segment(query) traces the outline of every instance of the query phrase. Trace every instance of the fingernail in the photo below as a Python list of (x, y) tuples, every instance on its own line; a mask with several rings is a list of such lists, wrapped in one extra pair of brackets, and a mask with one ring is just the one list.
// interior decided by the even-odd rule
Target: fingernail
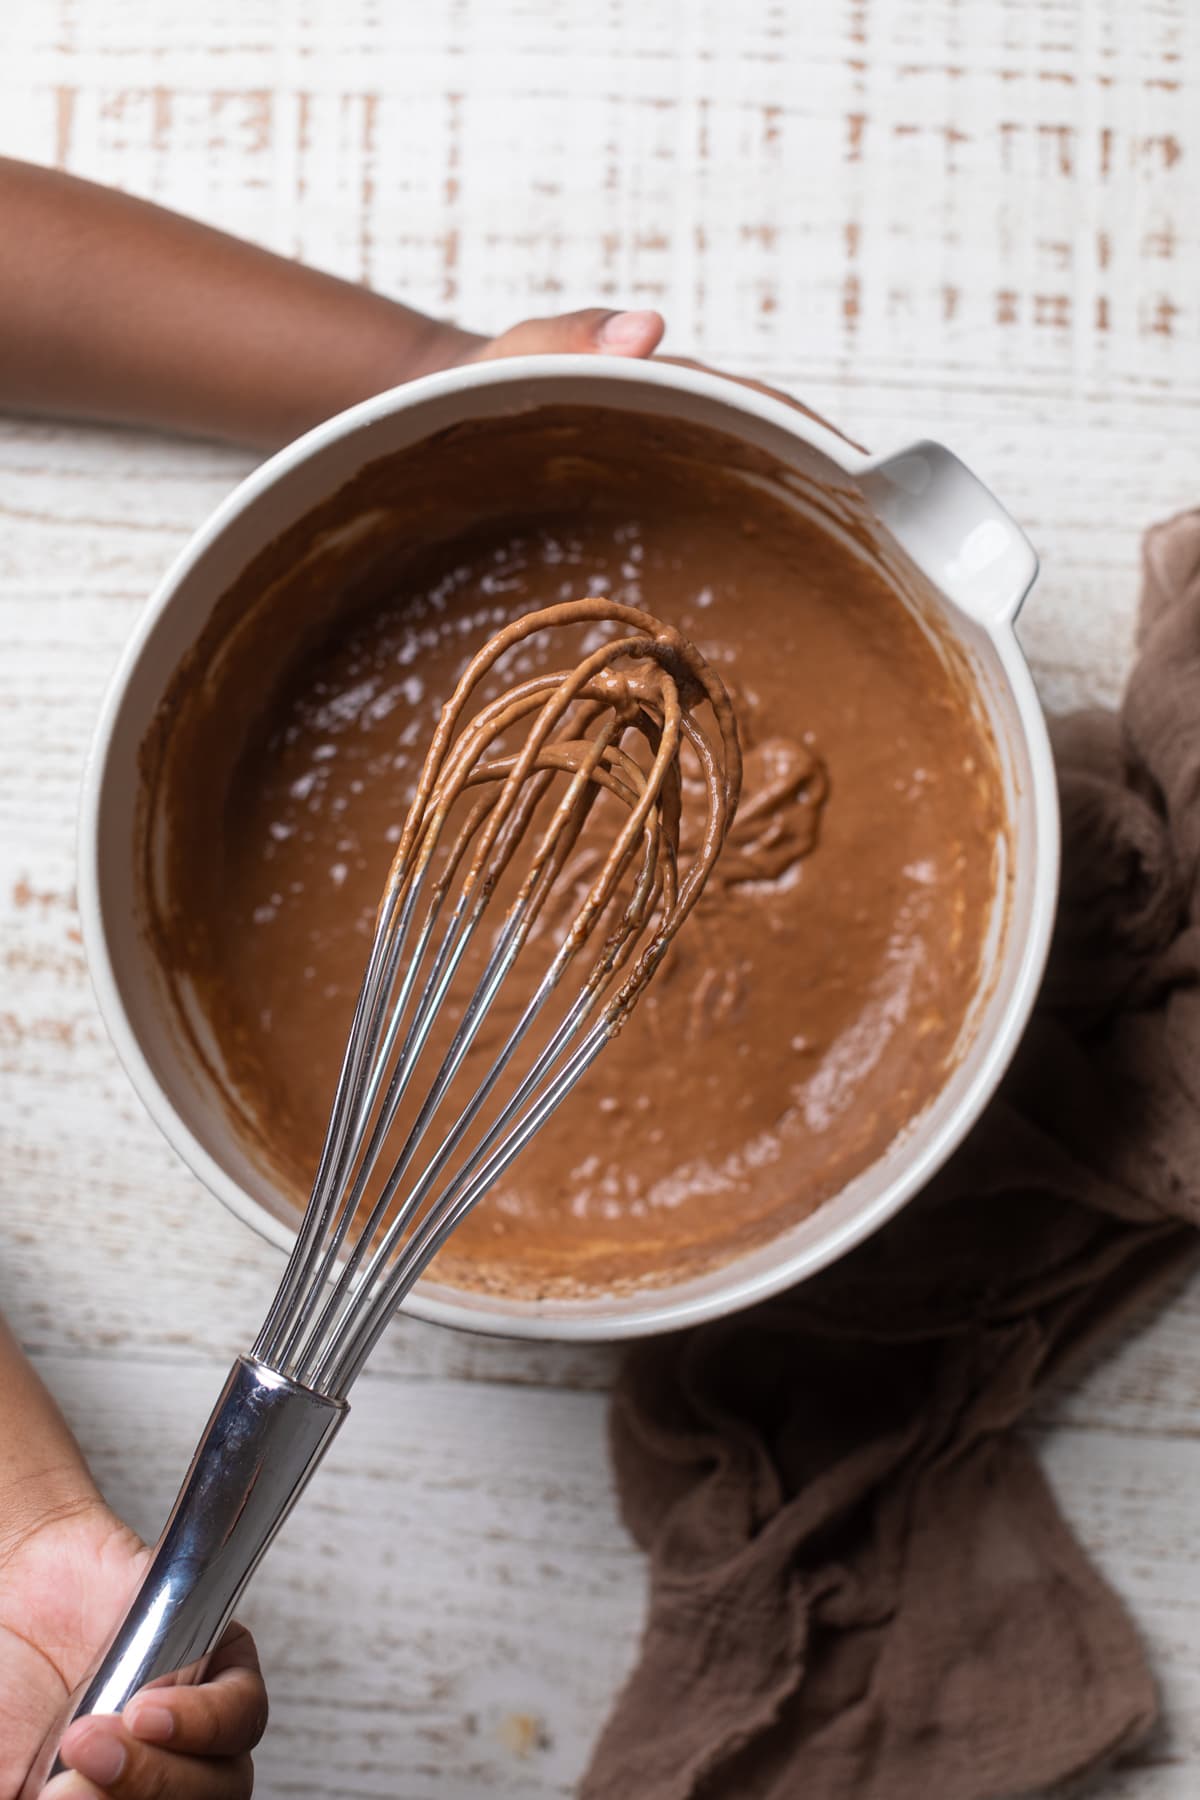
[(155, 1743), (167, 1743), (175, 1733), (175, 1716), (166, 1708), (144, 1704), (125, 1714), (126, 1727), (140, 1740)]
[(615, 313), (606, 319), (601, 326), (598, 335), (598, 342), (616, 347), (626, 346), (642, 340), (654, 330), (658, 322), (657, 314), (649, 310), (635, 310)]
[(89, 1781), (73, 1771), (58, 1775), (42, 1790), (38, 1800), (104, 1800), (97, 1788)]
[(72, 1747), (70, 1754), (75, 1770), (100, 1787), (106, 1787), (119, 1778), (126, 1765), (126, 1750), (119, 1740), (108, 1732), (90, 1734), (77, 1750)]

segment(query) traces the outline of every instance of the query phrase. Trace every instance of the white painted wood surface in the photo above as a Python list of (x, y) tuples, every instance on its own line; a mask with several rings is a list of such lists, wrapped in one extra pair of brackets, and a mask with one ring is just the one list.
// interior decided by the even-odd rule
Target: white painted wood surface
[[(120, 184), (480, 327), (595, 300), (662, 306), (674, 347), (789, 385), (880, 449), (932, 432), (964, 453), (1028, 526), (1045, 564), (1022, 634), (1051, 703), (1115, 695), (1129, 656), (1140, 530), (1200, 496), (1200, 7), (1187, 0), (479, 0), (209, 0), (42, 0), (0, 18), (0, 149)], [(257, 1321), (278, 1265), (175, 1161), (141, 1113), (106, 1041), (86, 979), (72, 903), (76, 785), (105, 678), (144, 598), (189, 532), (250, 464), (235, 452), (120, 433), (7, 420), (0, 427), (0, 1300), (63, 1400), (113, 1500), (143, 1532), (155, 1529), (227, 1362)], [(403, 1800), (567, 1796), (635, 1642), (641, 1569), (614, 1516), (602, 1434), (609, 1354), (468, 1340), (405, 1322), (392, 1331), (361, 1386), (352, 1423), (258, 1582), (249, 1608), (272, 1679), (275, 1724), (259, 1759), (260, 1794)], [(1200, 1288), (1194, 1287), (1051, 1410), (1040, 1429), (1063, 1504), (1140, 1619), (1163, 1683), (1167, 1721), (1152, 1750), (1098, 1789), (1106, 1800), (1192, 1800), (1200, 1785)]]

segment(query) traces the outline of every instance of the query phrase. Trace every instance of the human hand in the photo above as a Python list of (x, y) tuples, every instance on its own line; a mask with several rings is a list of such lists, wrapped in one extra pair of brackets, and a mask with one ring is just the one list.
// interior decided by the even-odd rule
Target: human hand
[[(87, 1671), (129, 1603), (149, 1555), (139, 1539), (96, 1497), (84, 1496), (77, 1505), (63, 1508), (0, 1549), (0, 1797), (15, 1800), (57, 1712)], [(253, 1640), (244, 1628), (234, 1625), (216, 1652), (206, 1682), (194, 1687), (154, 1686), (135, 1698), (120, 1718), (99, 1716), (75, 1722), (63, 1743), (62, 1760), (75, 1772), (58, 1776), (42, 1793), (51, 1800), (246, 1800), (254, 1786), (250, 1754), (266, 1727), (267, 1701)]]
[(661, 341), (665, 327), (661, 315), (652, 310), (617, 311), (595, 308), (555, 316), (525, 320), (490, 340), (455, 330), (441, 366), (453, 366), (465, 363), (532, 354), (589, 353), (638, 358), (650, 357)]
[(657, 313), (590, 311), (527, 321), (491, 340), (430, 318), (354, 283), (345, 282), (115, 190), (0, 156), (0, 212), (13, 253), (0, 261), (0, 408), (123, 422), (227, 438), (270, 450), (385, 387), (474, 358), (554, 351), (650, 355), (664, 330)]

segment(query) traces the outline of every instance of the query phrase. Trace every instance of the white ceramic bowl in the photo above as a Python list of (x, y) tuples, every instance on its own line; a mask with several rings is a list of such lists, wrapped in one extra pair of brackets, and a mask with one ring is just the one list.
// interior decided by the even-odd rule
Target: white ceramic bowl
[(296, 1214), (234, 1134), (221, 1098), (174, 1025), (159, 970), (137, 923), (134, 854), (141, 744), (171, 677), (223, 594), (254, 555), (373, 460), (454, 424), (547, 404), (584, 403), (708, 425), (767, 452), (787, 470), (795, 504), (819, 510), (829, 527), (864, 535), (902, 593), (961, 653), (997, 743), (1009, 823), (986, 960), (956, 1061), (941, 1092), (880, 1158), (808, 1218), (757, 1249), (697, 1278), (621, 1296), (536, 1301), (465, 1292), (425, 1279), (408, 1302), (409, 1311), (439, 1323), (512, 1336), (610, 1340), (678, 1327), (739, 1308), (801, 1280), (839, 1257), (896, 1213), (953, 1151), (992, 1095), (1027, 1021), (1044, 965), (1056, 901), (1058, 834), (1055, 778), (1043, 714), (1013, 632), (1014, 617), (1037, 573), (1036, 559), (1027, 541), (988, 491), (946, 449), (925, 442), (883, 459), (871, 459), (785, 401), (707, 372), (667, 364), (568, 356), (473, 365), (382, 394), (320, 426), (267, 461), (218, 507), (168, 572), (132, 635), (106, 698), (85, 775), (80, 834), (79, 900), (85, 943), (101, 1010), (126, 1068), (151, 1115), (190, 1167), (228, 1207), (283, 1250), (290, 1244)]

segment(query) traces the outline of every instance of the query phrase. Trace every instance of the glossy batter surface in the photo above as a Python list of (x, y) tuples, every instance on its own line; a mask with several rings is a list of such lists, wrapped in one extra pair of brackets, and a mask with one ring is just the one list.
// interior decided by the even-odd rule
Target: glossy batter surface
[[(438, 711), (469, 655), (504, 621), (532, 607), (596, 592), (651, 610), (695, 639), (733, 695), (747, 765), (739, 827), (703, 898), (629, 1025), (440, 1259), (444, 1280), (556, 1293), (663, 1279), (717, 1262), (808, 1212), (872, 1160), (941, 1086), (977, 978), (1002, 814), (992, 749), (953, 668), (883, 580), (826, 530), (700, 457), (674, 456), (613, 414), (558, 414), (426, 448), (420, 468), (398, 461), (368, 497), (390, 494), (386, 564), (360, 543), (331, 603), (328, 567), (308, 584), (320, 604), (291, 595), (292, 639), (273, 626), (228, 655), (204, 702), (177, 700), (181, 758), (172, 802), (174, 887), (190, 901), (157, 925), (164, 952), (199, 995), (240, 1109), (302, 1200), (314, 1170), (382, 881)], [(460, 526), (462, 485), (479, 482), (504, 459), (486, 523)], [(537, 654), (524, 650), (504, 663), (505, 684), (533, 671)], [(423, 549), (397, 546), (404, 517), (419, 525)], [(228, 691), (222, 755), (215, 750), (222, 683)]]

